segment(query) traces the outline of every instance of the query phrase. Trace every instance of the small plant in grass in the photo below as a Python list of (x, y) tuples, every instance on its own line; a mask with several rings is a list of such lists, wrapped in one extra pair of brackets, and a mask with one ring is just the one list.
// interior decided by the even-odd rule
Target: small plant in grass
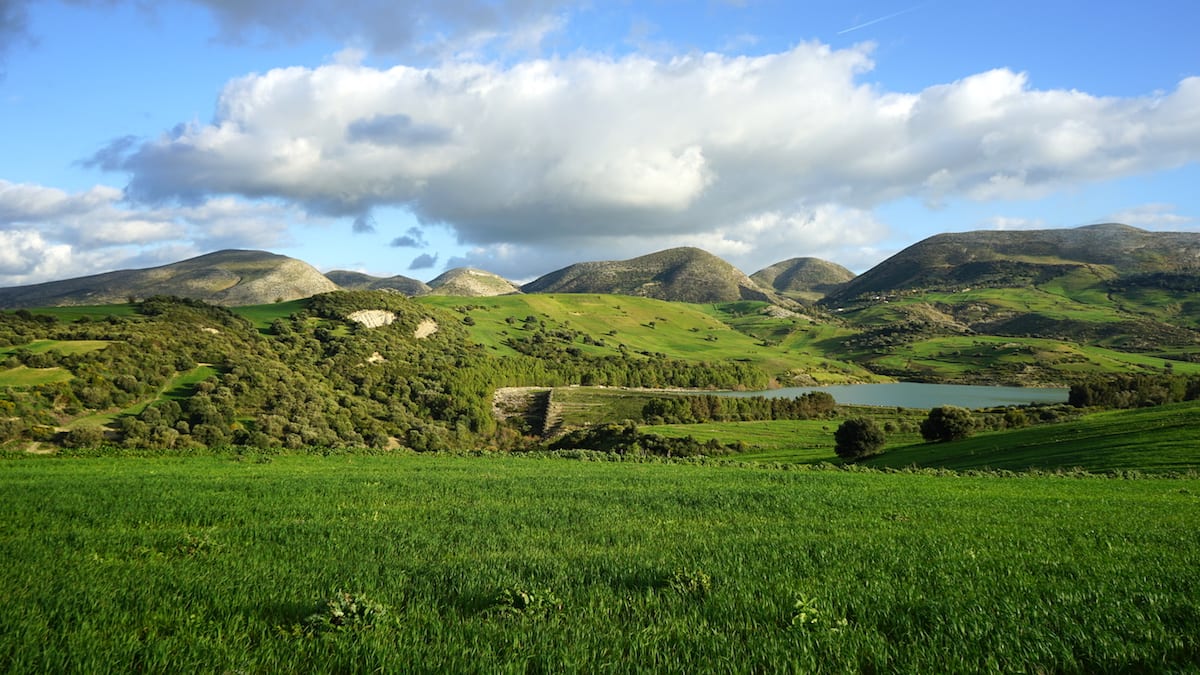
[(794, 602), (792, 615), (790, 621), (792, 627), (808, 630), (825, 630), (831, 632), (838, 632), (848, 626), (847, 619), (834, 617), (831, 613), (819, 607), (816, 599), (801, 593)]
[(552, 592), (544, 589), (527, 589), (512, 587), (502, 590), (497, 596), (493, 606), (498, 613), (506, 615), (523, 615), (528, 616), (543, 615), (561, 611), (563, 604)]
[(710, 575), (699, 569), (694, 570), (678, 569), (673, 572), (668, 583), (669, 587), (683, 594), (705, 597), (711, 593), (713, 585)]
[(335, 595), (324, 602), (320, 610), (307, 618), (304, 623), (309, 633), (317, 633), (341, 630), (370, 629), (375, 627), (387, 614), (386, 608), (380, 603), (360, 594), (338, 591)]

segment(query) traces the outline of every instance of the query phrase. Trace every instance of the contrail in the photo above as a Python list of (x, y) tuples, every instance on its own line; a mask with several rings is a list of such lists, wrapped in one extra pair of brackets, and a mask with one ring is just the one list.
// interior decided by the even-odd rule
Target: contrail
[(925, 4), (921, 4), (884, 16), (838, 31), (836, 35), (840, 35), (861, 29), (881, 22), (895, 18), (922, 8)]

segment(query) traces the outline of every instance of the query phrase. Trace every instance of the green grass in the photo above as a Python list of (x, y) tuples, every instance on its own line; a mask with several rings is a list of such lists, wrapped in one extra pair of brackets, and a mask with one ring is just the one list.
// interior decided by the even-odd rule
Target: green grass
[(0, 370), (0, 387), (30, 387), (45, 384), (70, 381), (74, 376), (68, 371), (61, 368), (29, 368), (23, 365), (8, 369)]
[(290, 301), (261, 305), (230, 307), (233, 312), (251, 321), (255, 328), (261, 331), (267, 329), (275, 320), (285, 318), (304, 309), (307, 305), (308, 299), (299, 299)]
[[(0, 462), (0, 582), (5, 590), (5, 611), (0, 614), (0, 670), (13, 673), (194, 672), (1182, 672), (1200, 663), (1200, 496), (1200, 481), (963, 477), (505, 458), (286, 456), (264, 464), (218, 457), (167, 458), (33, 459)], [(367, 595), (388, 611), (373, 627), (307, 634), (302, 625), (338, 590)], [(521, 591), (534, 598), (524, 610), (510, 602)]]
[[(869, 357), (869, 361), (889, 370), (909, 372), (914, 376), (943, 381), (973, 381), (979, 373), (987, 374), (988, 380), (1017, 384), (1044, 381), (1057, 381), (1097, 373), (1163, 372), (1165, 360), (1159, 355), (1133, 353), (1048, 339), (982, 336), (952, 336), (931, 338), (893, 347), (886, 355)], [(1200, 374), (1200, 363), (1172, 361), (1174, 372), (1181, 374)]]
[(29, 310), (34, 314), (53, 316), (64, 322), (72, 322), (80, 320), (101, 320), (110, 316), (125, 317), (136, 316), (138, 306), (125, 303), (124, 304), (38, 308)]
[(1003, 432), (981, 434), (966, 440), (940, 444), (925, 444), (892, 450), (867, 462), (873, 466), (905, 467), (912, 466), (964, 469), (1050, 470), (1080, 468), (1093, 472), (1138, 471), (1149, 472), (1194, 471), (1200, 469), (1200, 401), (1151, 408), (1094, 413), (1076, 421)]
[(51, 351), (56, 351), (64, 355), (71, 355), (85, 353), (102, 349), (108, 346), (112, 342), (103, 340), (59, 340), (43, 339), (20, 345), (0, 348), (0, 356), (5, 356), (13, 354), (20, 350), (28, 350), (34, 353), (43, 353)]

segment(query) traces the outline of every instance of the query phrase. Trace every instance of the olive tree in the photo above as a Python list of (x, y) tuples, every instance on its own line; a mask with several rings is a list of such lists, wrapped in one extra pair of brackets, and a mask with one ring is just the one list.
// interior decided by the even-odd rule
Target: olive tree
[(849, 419), (842, 423), (834, 433), (836, 454), (845, 460), (852, 461), (880, 453), (884, 445), (886, 438), (884, 432), (877, 423), (870, 419), (858, 417)]

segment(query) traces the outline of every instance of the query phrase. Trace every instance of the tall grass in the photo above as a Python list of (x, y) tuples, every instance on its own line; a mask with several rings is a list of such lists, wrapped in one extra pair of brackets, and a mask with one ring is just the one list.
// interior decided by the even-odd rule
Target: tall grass
[[(1200, 663), (1200, 529), (1200, 481), (969, 477), (505, 458), (287, 456), (271, 458), (27, 459), (0, 463), (0, 574), (6, 607), (0, 614), (0, 670), (7, 672), (509, 672), (513, 671), (670, 672), (1076, 672), (1188, 670)], [(307, 620), (340, 591), (369, 599), (386, 609), (384, 616), (340, 629)]]

